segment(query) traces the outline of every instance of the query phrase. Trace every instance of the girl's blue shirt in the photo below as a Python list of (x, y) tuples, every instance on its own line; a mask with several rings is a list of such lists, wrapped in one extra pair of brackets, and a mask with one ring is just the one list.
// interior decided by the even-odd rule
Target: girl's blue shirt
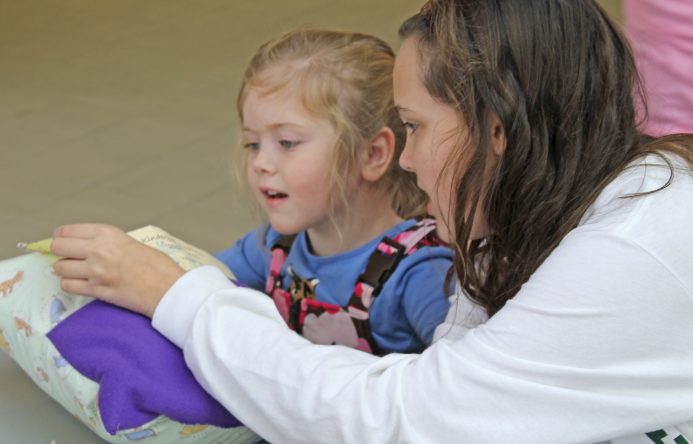
[[(431, 343), (435, 327), (444, 321), (449, 308), (448, 293), (444, 287), (445, 277), (452, 264), (452, 250), (441, 246), (425, 246), (402, 259), (394, 272), (384, 284), (381, 291), (369, 311), (371, 329), (376, 342), (385, 351), (406, 353), (420, 351)], [(363, 272), (370, 256), (383, 236), (392, 237), (414, 225), (417, 221), (410, 219), (394, 226), (378, 237), (355, 249), (332, 256), (317, 256), (311, 253), (306, 232), (299, 233), (294, 241), (282, 270), (283, 288), (288, 289), (291, 282), (287, 268), (291, 267), (293, 272), (304, 279), (316, 283), (315, 294), (318, 300), (344, 306), (348, 303), (359, 275)], [(270, 250), (281, 235), (272, 228), (251, 231), (231, 247), (216, 254), (217, 258), (227, 265), (241, 283), (249, 287), (263, 291), (268, 276), (271, 256)]]

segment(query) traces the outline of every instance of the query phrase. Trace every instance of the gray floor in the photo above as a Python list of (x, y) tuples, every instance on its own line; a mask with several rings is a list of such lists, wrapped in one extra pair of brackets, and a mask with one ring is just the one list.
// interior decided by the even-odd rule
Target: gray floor
[[(371, 32), (396, 44), (396, 26), (419, 7), (423, 0), (117, 0), (0, 0), (0, 259), (16, 256), (16, 242), (47, 237), (56, 225), (74, 222), (108, 222), (129, 230), (151, 223), (209, 251), (224, 247), (258, 222), (237, 180), (233, 178), (235, 130), (234, 100), (241, 72), (253, 51), (263, 41), (295, 26), (308, 24)], [(80, 444), (98, 442), (88, 430), (37, 389), (9, 358), (0, 353), (0, 426), (2, 443)], [(618, 2), (608, 1), (610, 9)]]

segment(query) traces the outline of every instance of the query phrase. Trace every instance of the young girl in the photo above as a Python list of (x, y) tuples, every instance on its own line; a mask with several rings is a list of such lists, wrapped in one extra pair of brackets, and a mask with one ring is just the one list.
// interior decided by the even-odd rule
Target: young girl
[(269, 221), (269, 228), (252, 231), (227, 250), (217, 254), (243, 284), (270, 294), (288, 325), (315, 343), (345, 345), (375, 353), (420, 351), (431, 342), (434, 328), (443, 321), (449, 307), (442, 283), (451, 264), (451, 253), (435, 238), (433, 220), (404, 219), (420, 213), (425, 197), (415, 185), (414, 177), (395, 166), (403, 145), (404, 135), (393, 106), (391, 80), (394, 55), (386, 43), (374, 37), (352, 33), (306, 29), (295, 31), (261, 46), (248, 67), (238, 96), (238, 110), (242, 127), (243, 145), (247, 151), (247, 180)]

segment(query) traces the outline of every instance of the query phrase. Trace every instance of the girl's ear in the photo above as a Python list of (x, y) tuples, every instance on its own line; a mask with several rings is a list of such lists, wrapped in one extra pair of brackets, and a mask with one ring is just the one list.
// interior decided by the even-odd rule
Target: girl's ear
[(499, 118), (495, 113), (491, 113), (490, 120), (491, 125), (490, 126), (491, 133), (490, 136), (491, 146), (492, 150), (496, 157), (501, 157), (504, 153), (507, 143), (505, 131), (503, 126)]
[(392, 130), (388, 127), (384, 127), (379, 130), (377, 134), (368, 141), (364, 157), (364, 161), (361, 167), (361, 175), (363, 179), (369, 182), (375, 182), (381, 179), (388, 169), (393, 159), (395, 148), (395, 136)]

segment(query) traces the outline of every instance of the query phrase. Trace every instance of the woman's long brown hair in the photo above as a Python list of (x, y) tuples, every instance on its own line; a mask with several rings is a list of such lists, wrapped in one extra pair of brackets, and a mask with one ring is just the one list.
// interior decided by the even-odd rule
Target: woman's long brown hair
[[(646, 108), (640, 82), (627, 40), (593, 0), (432, 0), (400, 27), (400, 38), (417, 38), (424, 66), (423, 81), (432, 96), (458, 110), (460, 122), (469, 129), (469, 138), (461, 140), (448, 165), (457, 179), (451, 194), (454, 206), (455, 272), (468, 296), (485, 308), (490, 317), (502, 308), (577, 223), (605, 186), (638, 157), (653, 153), (667, 159), (666, 152), (681, 156), (693, 165), (693, 143), (687, 134), (654, 139), (639, 132), (637, 110)], [(496, 115), (504, 129), (507, 145), (490, 179), (484, 174), (490, 143), (490, 117)], [(478, 208), (485, 208), (490, 234), (483, 240), (471, 240), (471, 223)], [(486, 189), (484, 203), (479, 200)]]

